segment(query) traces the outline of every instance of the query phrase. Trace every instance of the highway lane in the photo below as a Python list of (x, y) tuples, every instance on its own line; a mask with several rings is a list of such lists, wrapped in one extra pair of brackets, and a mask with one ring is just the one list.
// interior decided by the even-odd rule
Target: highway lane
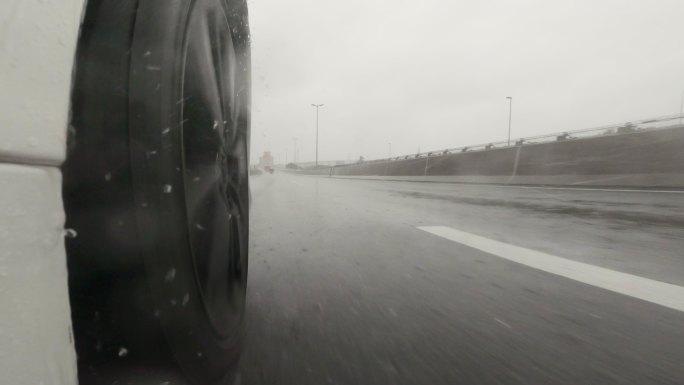
[(684, 195), (673, 193), (554, 190), (447, 184), (334, 179), (274, 174), (252, 179), (252, 221), (246, 345), (239, 375), (242, 384), (568, 384), (587, 383), (616, 384), (684, 384), (684, 313), (676, 310), (535, 269), (418, 229), (427, 226), (443, 226), (500, 242), (665, 283), (684, 286)]

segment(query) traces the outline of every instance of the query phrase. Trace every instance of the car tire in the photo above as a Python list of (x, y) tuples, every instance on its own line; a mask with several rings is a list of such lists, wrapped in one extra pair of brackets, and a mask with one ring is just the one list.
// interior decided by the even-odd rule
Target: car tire
[(96, 371), (99, 362), (165, 356), (177, 363), (191, 381), (204, 384), (220, 383), (232, 374), (240, 352), (248, 262), (249, 198), (248, 175), (250, 108), (250, 55), (246, 0), (89, 0), (84, 18), (76, 58), (67, 159), (63, 167), (65, 207), (68, 227), (75, 236), (67, 240), (71, 301), (80, 375)]

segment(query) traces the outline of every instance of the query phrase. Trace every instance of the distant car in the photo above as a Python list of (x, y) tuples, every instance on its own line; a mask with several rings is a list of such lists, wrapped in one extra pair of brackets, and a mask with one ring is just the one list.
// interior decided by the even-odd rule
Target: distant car
[[(250, 119), (250, 43), (246, 0), (59, 0), (11, 0), (3, 6), (11, 16), (3, 19), (0, 56), (0, 138), (0, 227), (14, 243), (3, 244), (0, 261), (10, 261), (13, 271), (25, 271), (3, 289), (7, 296), (0, 296), (0, 328), (4, 337), (0, 351), (16, 352), (0, 360), (0, 374), (16, 383), (76, 383), (74, 341), (81, 376), (95, 375), (87, 365), (111, 361), (122, 362), (138, 358), (150, 362), (161, 357), (172, 357), (191, 383), (214, 384), (230, 376), (239, 356), (247, 276), (249, 212), (248, 166)], [(65, 214), (66, 245), (61, 241)], [(11, 206), (19, 215), (3, 209)], [(4, 344), (15, 339), (19, 345)]]
[(254, 168), (250, 168), (249, 175), (253, 176), (262, 175), (263, 173), (264, 172), (260, 169), (256, 167), (252, 167)]
[(274, 171), (273, 167), (269, 166), (265, 166), (264, 169), (264, 171), (270, 174), (273, 174), (274, 172)]

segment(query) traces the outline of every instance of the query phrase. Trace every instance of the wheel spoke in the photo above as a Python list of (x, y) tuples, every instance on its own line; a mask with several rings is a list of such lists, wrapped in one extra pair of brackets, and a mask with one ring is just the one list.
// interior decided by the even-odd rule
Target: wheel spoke
[(212, 38), (207, 21), (202, 12), (197, 12), (192, 19), (189, 34), (184, 83), (184, 103), (191, 103), (195, 106), (206, 109), (205, 116), (212, 119), (202, 122), (194, 122), (204, 124), (205, 127), (220, 133), (223, 126), (223, 97), (216, 71), (217, 66), (212, 45)]
[(231, 32), (228, 23), (228, 19), (223, 10), (216, 12), (214, 16), (216, 20), (214, 29), (216, 46), (216, 58), (217, 62), (216, 71), (220, 89), (224, 110), (224, 132), (229, 142), (235, 134), (237, 105), (235, 95), (236, 89), (235, 79), (237, 68), (237, 60)]

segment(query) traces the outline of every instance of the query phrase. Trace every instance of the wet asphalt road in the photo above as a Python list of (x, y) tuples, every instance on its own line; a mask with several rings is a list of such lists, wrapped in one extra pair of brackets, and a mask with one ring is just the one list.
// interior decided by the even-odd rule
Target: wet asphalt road
[(670, 193), (552, 190), (446, 184), (334, 179), (274, 174), (252, 179), (251, 247), (247, 313), (246, 344), (239, 374), (240, 384), (684, 384), (684, 313), (527, 267), (416, 229), (417, 226), (445, 226), (534, 250), (684, 287), (684, 195)]

